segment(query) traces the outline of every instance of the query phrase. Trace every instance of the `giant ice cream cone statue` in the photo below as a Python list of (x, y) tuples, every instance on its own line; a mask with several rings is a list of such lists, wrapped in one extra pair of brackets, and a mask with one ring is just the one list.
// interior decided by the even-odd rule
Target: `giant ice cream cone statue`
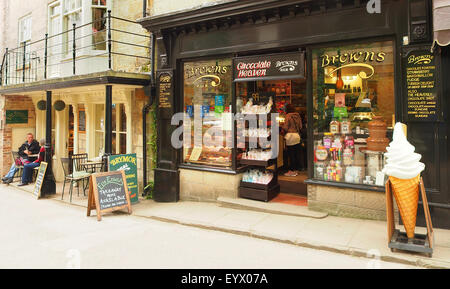
[(416, 148), (408, 142), (403, 130), (401, 123), (397, 123), (394, 128), (393, 140), (389, 145), (385, 154), (386, 160), (386, 165), (382, 172), (389, 176), (393, 191), (408, 238), (414, 238), (414, 234), (416, 223), (419, 193), (420, 173), (424, 170), (425, 165), (418, 161), (421, 159), (421, 155), (414, 152)]

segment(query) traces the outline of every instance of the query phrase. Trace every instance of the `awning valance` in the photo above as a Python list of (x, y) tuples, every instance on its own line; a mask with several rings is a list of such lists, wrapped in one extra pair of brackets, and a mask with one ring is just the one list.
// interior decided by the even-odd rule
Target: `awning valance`
[(446, 46), (450, 44), (450, 0), (433, 0), (433, 19), (434, 35), (433, 48), (437, 44), (441, 46)]

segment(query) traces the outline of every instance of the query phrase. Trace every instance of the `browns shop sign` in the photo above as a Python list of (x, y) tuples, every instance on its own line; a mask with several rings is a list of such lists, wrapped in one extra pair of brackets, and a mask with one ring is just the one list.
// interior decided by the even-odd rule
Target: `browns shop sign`
[(244, 81), (267, 80), (301, 78), (305, 78), (305, 73), (304, 52), (295, 52), (296, 53), (262, 55), (236, 58), (234, 60), (234, 81)]

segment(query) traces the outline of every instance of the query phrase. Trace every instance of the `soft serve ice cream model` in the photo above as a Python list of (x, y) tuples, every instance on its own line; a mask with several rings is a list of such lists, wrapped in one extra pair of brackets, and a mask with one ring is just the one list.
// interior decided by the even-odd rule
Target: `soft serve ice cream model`
[(420, 173), (424, 170), (425, 165), (418, 160), (422, 159), (420, 154), (415, 153), (415, 147), (408, 142), (401, 123), (396, 123), (393, 135), (393, 140), (389, 145), (385, 154), (386, 160), (386, 164), (383, 171), (389, 178), (392, 188), (408, 238), (414, 238), (414, 233), (416, 222), (419, 194)]

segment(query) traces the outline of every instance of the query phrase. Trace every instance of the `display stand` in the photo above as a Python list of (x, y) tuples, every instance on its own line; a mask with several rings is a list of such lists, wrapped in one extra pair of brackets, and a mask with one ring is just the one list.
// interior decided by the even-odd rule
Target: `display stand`
[[(241, 181), (239, 189), (239, 197), (249, 199), (262, 201), (267, 202), (271, 200), (279, 194), (280, 190), (280, 186), (278, 183), (278, 158), (267, 160), (259, 160), (241, 159), (239, 164), (258, 169), (272, 170), (273, 174), (273, 179), (267, 184), (263, 184), (247, 182)], [(252, 139), (252, 137), (246, 137), (246, 143), (248, 144)], [(257, 141), (254, 142), (258, 143)]]
[(255, 167), (268, 169), (269, 167), (274, 166), (273, 173), (274, 175), (272, 179), (268, 184), (264, 184), (252, 183), (241, 181), (239, 189), (239, 197), (244, 198), (262, 201), (268, 202), (278, 195), (280, 191), (280, 186), (278, 183), (278, 179), (277, 172), (278, 174), (277, 158), (266, 161), (250, 160), (241, 160), (241, 164), (250, 166), (251, 167)]
[(422, 198), (425, 218), (427, 227), (427, 234), (415, 234), (414, 239), (408, 239), (406, 233), (402, 232), (395, 227), (393, 197), (390, 179), (386, 183), (386, 208), (388, 228), (388, 246), (392, 252), (399, 250), (409, 251), (413, 252), (424, 253), (431, 258), (433, 253), (434, 236), (430, 213), (425, 190), (422, 177), (421, 177), (419, 186)]

